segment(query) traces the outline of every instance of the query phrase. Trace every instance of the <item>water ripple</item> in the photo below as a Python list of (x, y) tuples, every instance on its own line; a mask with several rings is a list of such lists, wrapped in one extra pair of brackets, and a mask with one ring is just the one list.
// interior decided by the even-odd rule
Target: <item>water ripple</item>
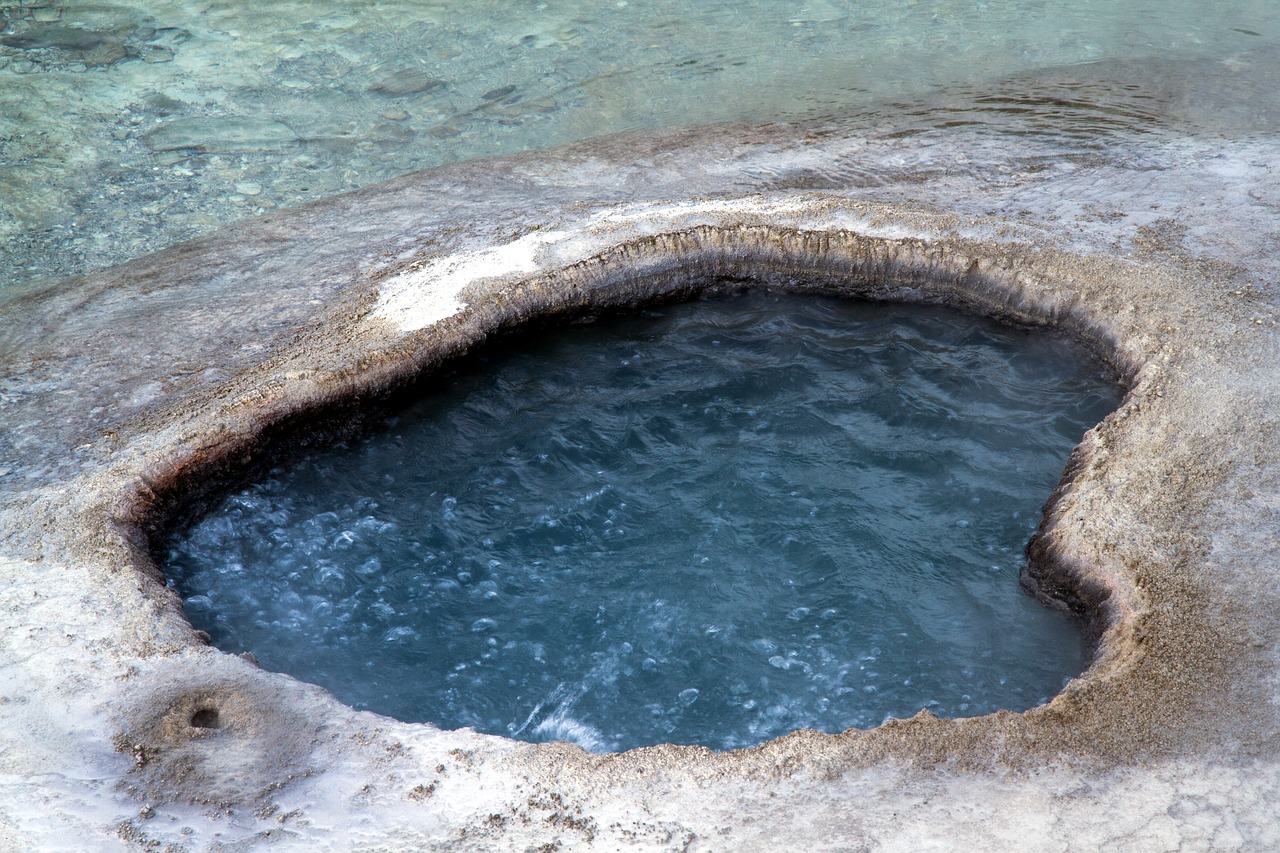
[(1023, 550), (1073, 443), (1118, 401), (1099, 369), (1063, 341), (931, 309), (760, 294), (652, 310), (646, 316), (530, 339), (482, 355), (444, 392), (423, 401), (366, 440), (319, 455), (234, 497), (176, 544), (168, 566), (192, 620), (227, 651), (251, 650), (264, 665), (324, 685), (347, 702), (394, 716), (539, 740), (569, 738), (598, 751), (671, 740), (727, 747), (754, 744), (803, 726), (832, 732), (930, 708), (939, 714), (968, 715), (1041, 703), (1083, 665), (1075, 627), (1022, 594), (1016, 581)]

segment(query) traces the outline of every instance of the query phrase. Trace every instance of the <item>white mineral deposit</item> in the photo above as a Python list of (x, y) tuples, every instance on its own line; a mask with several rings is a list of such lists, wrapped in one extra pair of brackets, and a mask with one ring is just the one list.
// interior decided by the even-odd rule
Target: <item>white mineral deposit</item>
[[(265, 12), (191, 14), (167, 3), (148, 21), (121, 8), (40, 6), (0, 38), (0, 104), (29, 120), (127, 73), (140, 124), (113, 110), (119, 141), (60, 131), (3, 137), (26, 164), (0, 202), (10, 290), (0, 295), (0, 846), (3, 850), (1269, 850), (1280, 849), (1280, 332), (1280, 183), (1272, 9), (1169, 36), (1179, 44), (1211, 40), (1212, 58), (1117, 58), (1113, 46), (1132, 22), (1087, 45), (1098, 61), (1020, 77), (1004, 63), (1023, 50), (1043, 65), (1088, 59), (1048, 41), (1005, 39), (987, 60), (1005, 80), (894, 100), (920, 44), (952, 61), (957, 40), (928, 41), (999, 4), (905, 3), (906, 29), (834, 0), (785, 10), (786, 58), (825, 87), (808, 114), (784, 114), (796, 88), (769, 88), (763, 113), (716, 104), (718, 66), (742, 92), (753, 89), (749, 44), (678, 67), (694, 101), (657, 123), (638, 120), (650, 91), (574, 53), (609, 32), (628, 35), (617, 56), (647, 56), (664, 25), (634, 3), (581, 19), (492, 14), (481, 41), (522, 57), (496, 68), (446, 16), (398, 29), (390, 48), (435, 45), (422, 69), (363, 65), (370, 44), (303, 51), (309, 32), (359, 32), (358, 14), (334, 14), (271, 45), (273, 77), (250, 80), (284, 105), (270, 115), (220, 115), (202, 87), (230, 86), (212, 62), (269, 25)], [(156, 553), (166, 534), (291, 453), (355, 434), (381, 417), (383, 402), (493, 335), (533, 319), (616, 310), (700, 292), (723, 281), (945, 306), (1073, 336), (1110, 365), (1127, 389), (1119, 408), (1083, 437), (1032, 541), (1024, 582), (1044, 603), (1080, 613), (1097, 642), (1089, 667), (1043, 706), (965, 718), (913, 717), (834, 734), (801, 730), (746, 750), (664, 745), (596, 755), (570, 743), (531, 743), (358, 712), (321, 689), (212, 647), (189, 623)], [(293, 96), (332, 78), (365, 91), (360, 113), (313, 128)], [(822, 72), (803, 58), (845, 23), (850, 33), (906, 57), (883, 65), (847, 56)], [(332, 170), (406, 147), (413, 132), (441, 151), (376, 168), (420, 171), (374, 183)], [(52, 226), (69, 173), (110, 178), (77, 196), (94, 227)], [(562, 123), (513, 154), (500, 134), (519, 123)], [(490, 131), (488, 157), (454, 162), (446, 146)], [(893, 105), (861, 113), (840, 97), (881, 72), (866, 101)], [(202, 219), (190, 205), (199, 196), (241, 199)], [(116, 153), (138, 174), (113, 184)], [(378, 118), (403, 104), (407, 121)]]

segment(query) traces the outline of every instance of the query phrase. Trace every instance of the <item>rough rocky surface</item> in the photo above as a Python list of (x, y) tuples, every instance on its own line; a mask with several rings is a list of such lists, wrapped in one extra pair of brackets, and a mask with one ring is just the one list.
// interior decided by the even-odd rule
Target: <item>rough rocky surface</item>
[[(7, 301), (0, 312), (0, 791), (0, 849), (98, 850), (749, 849), (1263, 850), (1280, 848), (1280, 681), (1277, 516), (1280, 512), (1280, 342), (1277, 337), (1275, 144), (1248, 139), (1136, 141), (1078, 151), (1018, 134), (950, 129), (897, 136), (829, 126), (720, 127), (609, 138), (546, 153), (459, 164), (258, 219), (100, 273)], [(1090, 343), (1128, 382), (1126, 401), (1078, 447), (1033, 548), (1026, 583), (1046, 600), (1082, 609), (1101, 633), (1094, 664), (1045, 707), (947, 721), (925, 715), (839, 736), (801, 732), (743, 752), (660, 746), (611, 756), (397, 722), (346, 708), (323, 691), (209, 648), (189, 626), (150, 556), (156, 535), (262, 463), (356, 428), (423, 371), (530, 316), (589, 313), (698, 292), (727, 282), (944, 303), (1026, 324), (1061, 327)]]

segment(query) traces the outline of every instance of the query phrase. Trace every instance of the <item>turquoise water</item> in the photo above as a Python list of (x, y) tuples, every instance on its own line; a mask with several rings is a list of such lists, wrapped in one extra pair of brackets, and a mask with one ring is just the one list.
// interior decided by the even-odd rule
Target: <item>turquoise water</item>
[(1277, 17), (1273, 0), (1122, 2), (1111, 0), (767, 0), (554, 2), (467, 1), (338, 3), (327, 0), (219, 4), (200, 0), (152, 0), (148, 2), (36, 2), (0, 5), (0, 297), (24, 285), (108, 266), (243, 218), (438, 164), (551, 145), (623, 130), (715, 122), (832, 119), (878, 128), (904, 121), (947, 127), (1012, 114), (1030, 118), (1038, 132), (1052, 134), (1063, 121), (1081, 121), (1086, 133), (1145, 134), (1174, 122), (1173, 133), (1273, 132), (1277, 103)]
[(1078, 626), (1038, 604), (1017, 585), (1024, 550), (1073, 445), (1118, 403), (1117, 391), (1097, 365), (1063, 340), (931, 308), (758, 294), (650, 309), (640, 316), (518, 339), (475, 358), (446, 384), (368, 438), (310, 458), (237, 495), (174, 544), (167, 567), (191, 620), (226, 651), (253, 653), (264, 667), (325, 686), (346, 703), (392, 716), (532, 740), (570, 740), (600, 752), (670, 741), (728, 748), (757, 744), (801, 727), (835, 732), (929, 709), (940, 715), (965, 716), (1042, 704), (1085, 665)]

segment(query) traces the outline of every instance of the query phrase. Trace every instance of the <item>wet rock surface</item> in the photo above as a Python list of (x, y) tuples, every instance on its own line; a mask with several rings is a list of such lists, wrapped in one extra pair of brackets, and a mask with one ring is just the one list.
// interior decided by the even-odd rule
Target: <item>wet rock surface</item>
[[(1058, 143), (952, 128), (890, 138), (815, 124), (718, 127), (606, 138), (540, 154), (459, 164), (263, 217), (103, 272), (8, 300), (1, 316), (0, 643), (4, 680), (0, 725), (18, 737), (0, 756), (0, 841), (18, 849), (56, 847), (72, 830), (90, 849), (264, 847), (291, 849), (620, 849), (913, 849), (933, 845), (987, 849), (1269, 849), (1280, 844), (1280, 731), (1275, 495), (1280, 494), (1274, 367), (1280, 354), (1275, 213), (1274, 143), (1254, 140), (1136, 140), (1063, 158)], [(949, 721), (925, 715), (836, 736), (801, 731), (751, 750), (722, 753), (669, 745), (598, 757), (566, 744), (532, 745), (356, 713), (317, 689), (208, 648), (188, 624), (150, 557), (151, 538), (230, 484), (319, 440), (351, 434), (387, 397), (472, 344), (532, 317), (593, 313), (693, 293), (723, 280), (943, 304), (1078, 335), (1129, 379), (1127, 400), (1078, 447), (1033, 549), (1027, 583), (1044, 598), (1081, 609), (1101, 635), (1095, 663), (1045, 707)]]

